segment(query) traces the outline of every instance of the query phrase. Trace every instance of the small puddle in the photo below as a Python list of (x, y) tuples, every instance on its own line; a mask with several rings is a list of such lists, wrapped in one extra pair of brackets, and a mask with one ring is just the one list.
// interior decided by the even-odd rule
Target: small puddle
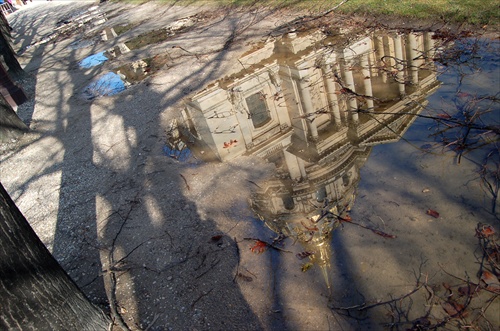
[(166, 133), (167, 135), (166, 143), (163, 147), (163, 153), (164, 155), (181, 162), (185, 162), (191, 159), (193, 155), (191, 151), (186, 142), (187, 142), (186, 136), (184, 136), (176, 120), (173, 120), (170, 124), (169, 128)]
[(83, 92), (84, 97), (90, 100), (98, 97), (107, 96), (111, 96), (119, 93), (125, 90), (128, 83), (126, 83), (120, 75), (113, 72), (108, 72), (100, 77), (95, 81), (88, 85)]
[(93, 46), (94, 45), (98, 42), (97, 41), (92, 39), (80, 39), (73, 42), (69, 45), (68, 44), (68, 48), (74, 50), (81, 49)]
[(126, 42), (127, 47), (133, 50), (138, 49), (145, 46), (162, 42), (167, 40), (182, 33), (187, 31), (200, 21), (203, 20), (204, 14), (202, 13), (192, 16), (191, 16), (177, 20), (165, 27), (160, 29), (150, 31), (142, 34)]
[(89, 68), (100, 65), (109, 59), (104, 54), (104, 52), (99, 52), (101, 53), (94, 54), (85, 58), (79, 63), (80, 67), (85, 68)]

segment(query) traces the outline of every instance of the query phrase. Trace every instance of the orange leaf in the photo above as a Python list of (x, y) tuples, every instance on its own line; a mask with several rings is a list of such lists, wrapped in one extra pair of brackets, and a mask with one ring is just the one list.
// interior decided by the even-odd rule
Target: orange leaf
[(478, 237), (487, 238), (492, 235), (495, 234), (496, 231), (494, 229), (491, 225), (483, 225), (478, 227), (476, 231), (476, 236)]
[(500, 293), (500, 283), (498, 279), (495, 275), (490, 272), (485, 270), (486, 271), (483, 271), (481, 275), (481, 279), (486, 285), (486, 289), (487, 289), (494, 292)]
[(430, 209), (429, 208), (426, 212), (426, 214), (427, 214), (433, 217), (438, 218), (439, 218), (439, 213), (437, 211)]
[(259, 240), (256, 240), (256, 244), (249, 249), (254, 253), (258, 253), (259, 254), (264, 252), (265, 251), (267, 247), (267, 243)]
[(352, 220), (353, 219), (349, 216), (351, 215), (346, 215), (343, 217), (343, 221), (351, 222)]

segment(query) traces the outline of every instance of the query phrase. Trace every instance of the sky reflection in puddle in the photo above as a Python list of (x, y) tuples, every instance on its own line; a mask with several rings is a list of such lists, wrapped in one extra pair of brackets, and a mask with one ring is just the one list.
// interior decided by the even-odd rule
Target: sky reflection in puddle
[(106, 96), (111, 96), (121, 92), (126, 89), (126, 85), (121, 76), (113, 72), (108, 72), (87, 86), (83, 92), (84, 96), (88, 99), (93, 99), (97, 97)]
[(89, 68), (94, 67), (100, 65), (109, 59), (104, 55), (104, 52), (99, 52), (101, 53), (94, 54), (82, 60), (79, 65), (83, 68)]

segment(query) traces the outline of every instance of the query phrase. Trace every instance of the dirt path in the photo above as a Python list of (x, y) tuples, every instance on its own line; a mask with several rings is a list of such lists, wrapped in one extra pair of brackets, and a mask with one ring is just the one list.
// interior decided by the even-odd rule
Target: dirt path
[[(437, 284), (447, 278), (437, 263), (442, 262), (449, 273), (464, 276), (464, 266), (475, 267), (477, 242), (473, 234), (477, 220), (493, 220), (482, 207), (483, 190), (473, 183), (458, 195), (464, 183), (456, 183), (440, 169), (460, 173), (464, 168), (454, 169), (449, 158), (436, 165), (435, 159), (421, 157), (417, 163), (406, 163), (415, 152), (404, 145), (375, 150), (361, 176), (367, 179), (360, 187), (353, 218), (371, 220), (399, 238), (392, 241), (355, 227), (334, 233), (334, 286), (331, 295), (325, 287), (319, 270), (301, 271), (295, 254), (300, 248), (287, 244), (294, 254), (272, 249), (256, 255), (248, 249), (254, 243), (243, 238), (262, 238), (270, 241), (276, 235), (259, 221), (247, 207), (252, 185), (272, 175), (272, 167), (258, 158), (244, 157), (226, 163), (203, 163), (195, 159), (183, 163), (165, 156), (163, 150), (170, 122), (179, 116), (185, 98), (241, 65), (232, 61), (256, 43), (269, 38), (269, 32), (294, 16), (288, 11), (216, 9), (208, 7), (159, 6), (153, 2), (137, 5), (106, 3), (99, 5), (94, 14), (105, 15), (107, 21), (94, 26), (88, 22), (74, 32), (53, 35), (54, 29), (89, 9), (93, 4), (82, 2), (53, 1), (30, 4), (9, 17), (21, 63), (29, 75), (23, 85), (32, 101), (21, 106), (18, 113), (32, 130), (19, 141), (2, 147), (0, 170), (2, 183), (42, 240), (91, 301), (109, 310), (108, 300), (116, 299), (118, 312), (130, 329), (169, 330), (341, 330), (378, 329), (387, 319), (381, 311), (359, 313), (361, 319), (348, 318), (329, 307), (381, 301), (409, 293), (416, 285), (414, 270), (426, 275), (437, 275), (432, 281)], [(95, 78), (130, 61), (165, 56), (167, 51), (169, 60), (154, 75), (116, 95), (87, 100), (82, 93)], [(111, 49), (148, 31), (157, 30), (181, 18), (197, 16), (194, 27), (157, 44), (132, 50), (99, 66), (83, 69), (78, 64), (87, 56)], [(101, 39), (101, 32), (110, 27), (121, 27), (126, 31), (113, 38)], [(443, 211), (440, 219), (434, 219), (424, 213), (431, 208)], [(418, 271), (423, 259), (428, 269)], [(54, 36), (48, 43), (43, 41), (46, 36)], [(421, 191), (430, 187), (427, 195)]]

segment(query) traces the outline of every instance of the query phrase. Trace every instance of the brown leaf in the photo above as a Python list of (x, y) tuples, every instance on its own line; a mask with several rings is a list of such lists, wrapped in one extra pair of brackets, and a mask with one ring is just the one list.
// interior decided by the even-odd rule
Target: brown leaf
[(486, 285), (486, 289), (497, 293), (500, 293), (500, 283), (497, 277), (497, 276), (486, 270), (484, 271), (483, 271), (481, 275), (481, 279)]
[(426, 212), (426, 214), (427, 214), (433, 217), (438, 218), (439, 218), (440, 215), (439, 214), (437, 211), (430, 209), (429, 208)]
[(464, 317), (468, 314), (465, 310), (465, 306), (456, 302), (452, 301), (442, 302), (442, 306), (446, 313), (451, 317)]
[(475, 295), (480, 291), (480, 287), (479, 286), (468, 284), (470, 285), (464, 286), (462, 286), (458, 288), (458, 292), (460, 296), (465, 296), (469, 297)]
[(256, 240), (256, 244), (249, 249), (254, 253), (258, 253), (259, 254), (264, 252), (265, 251), (267, 247), (267, 243), (259, 240)]
[(483, 238), (487, 238), (494, 234), (495, 234), (496, 231), (494, 229), (491, 225), (487, 225), (483, 224), (484, 225), (478, 225), (477, 229), (476, 230), (476, 237)]
[(352, 217), (351, 219), (350, 215), (347, 214), (340, 220), (350, 222), (352, 221)]

